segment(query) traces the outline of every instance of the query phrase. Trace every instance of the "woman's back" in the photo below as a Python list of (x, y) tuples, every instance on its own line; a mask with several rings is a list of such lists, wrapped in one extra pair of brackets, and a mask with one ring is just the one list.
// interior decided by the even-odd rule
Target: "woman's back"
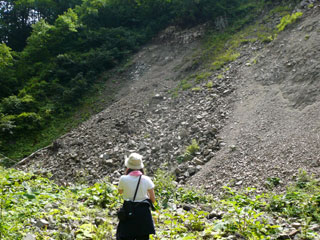
[[(121, 176), (119, 183), (119, 189), (123, 189), (123, 199), (126, 200), (133, 200), (134, 194), (138, 183), (139, 177), (140, 176), (135, 176), (128, 174), (130, 175), (125, 175)], [(148, 176), (142, 175), (135, 200), (135, 202), (143, 201), (144, 200), (150, 197), (148, 195), (148, 190), (152, 189), (154, 188), (154, 184)]]
[[(137, 192), (135, 199), (135, 201), (140, 203), (133, 203), (129, 201), (124, 201), (123, 209), (127, 209), (130, 205), (130, 217), (120, 221), (117, 228), (117, 240), (145, 240), (149, 239), (149, 234), (155, 234), (155, 230), (150, 208), (155, 201), (154, 184), (150, 178), (144, 175), (142, 156), (136, 153), (131, 153), (129, 158), (125, 157), (125, 164), (126, 168), (125, 175), (121, 176), (119, 182), (119, 193), (123, 195), (124, 200), (133, 200), (139, 179), (140, 180)], [(150, 199), (147, 201), (143, 200)]]

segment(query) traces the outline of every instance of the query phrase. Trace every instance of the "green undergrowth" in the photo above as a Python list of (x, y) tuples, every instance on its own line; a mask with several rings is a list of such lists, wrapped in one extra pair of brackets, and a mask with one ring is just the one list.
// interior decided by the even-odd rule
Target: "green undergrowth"
[[(294, 222), (300, 224), (297, 234), (298, 239), (318, 239), (319, 235), (314, 228), (320, 221), (320, 189), (319, 182), (304, 172), (300, 173), (294, 184), (290, 185), (284, 193), (280, 194), (273, 193), (273, 188), (263, 194), (252, 187), (237, 191), (229, 187), (223, 187), (219, 199), (214, 195), (206, 194), (201, 190), (178, 186), (173, 176), (159, 170), (154, 177), (157, 202), (156, 206), (157, 210), (153, 212), (157, 235), (152, 236), (152, 239), (230, 239), (232, 235), (235, 239), (276, 239), (287, 230), (285, 226)], [(0, 168), (0, 239), (21, 239), (28, 234), (40, 239), (114, 239), (117, 222), (115, 213), (121, 204), (121, 199), (117, 193), (116, 187), (105, 179), (91, 186), (82, 185), (58, 186), (45, 177), (10, 169)]]

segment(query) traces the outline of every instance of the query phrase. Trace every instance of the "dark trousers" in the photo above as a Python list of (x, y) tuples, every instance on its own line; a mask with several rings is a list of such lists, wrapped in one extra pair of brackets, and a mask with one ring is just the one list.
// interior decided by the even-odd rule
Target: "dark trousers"
[(117, 240), (149, 240), (149, 235), (143, 235), (145, 236), (133, 237), (121, 238), (117, 238)]

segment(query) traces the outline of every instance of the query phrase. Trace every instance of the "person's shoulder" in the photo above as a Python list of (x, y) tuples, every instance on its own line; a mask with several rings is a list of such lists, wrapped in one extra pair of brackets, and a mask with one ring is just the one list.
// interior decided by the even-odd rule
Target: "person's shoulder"
[(120, 177), (120, 181), (124, 181), (124, 180), (128, 179), (129, 176), (127, 175), (123, 175)]
[(151, 177), (144, 175), (143, 174), (143, 179), (148, 180), (146, 181), (151, 181), (152, 183)]

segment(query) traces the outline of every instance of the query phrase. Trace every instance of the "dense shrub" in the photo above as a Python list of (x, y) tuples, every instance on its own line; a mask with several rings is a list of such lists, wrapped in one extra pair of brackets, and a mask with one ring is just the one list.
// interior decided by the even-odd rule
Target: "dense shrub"
[(18, 87), (18, 83), (15, 75), (14, 74), (14, 61), (13, 54), (11, 50), (6, 44), (2, 43), (1, 45), (0, 43), (0, 100), (5, 97), (9, 96), (14, 93), (17, 89)]

